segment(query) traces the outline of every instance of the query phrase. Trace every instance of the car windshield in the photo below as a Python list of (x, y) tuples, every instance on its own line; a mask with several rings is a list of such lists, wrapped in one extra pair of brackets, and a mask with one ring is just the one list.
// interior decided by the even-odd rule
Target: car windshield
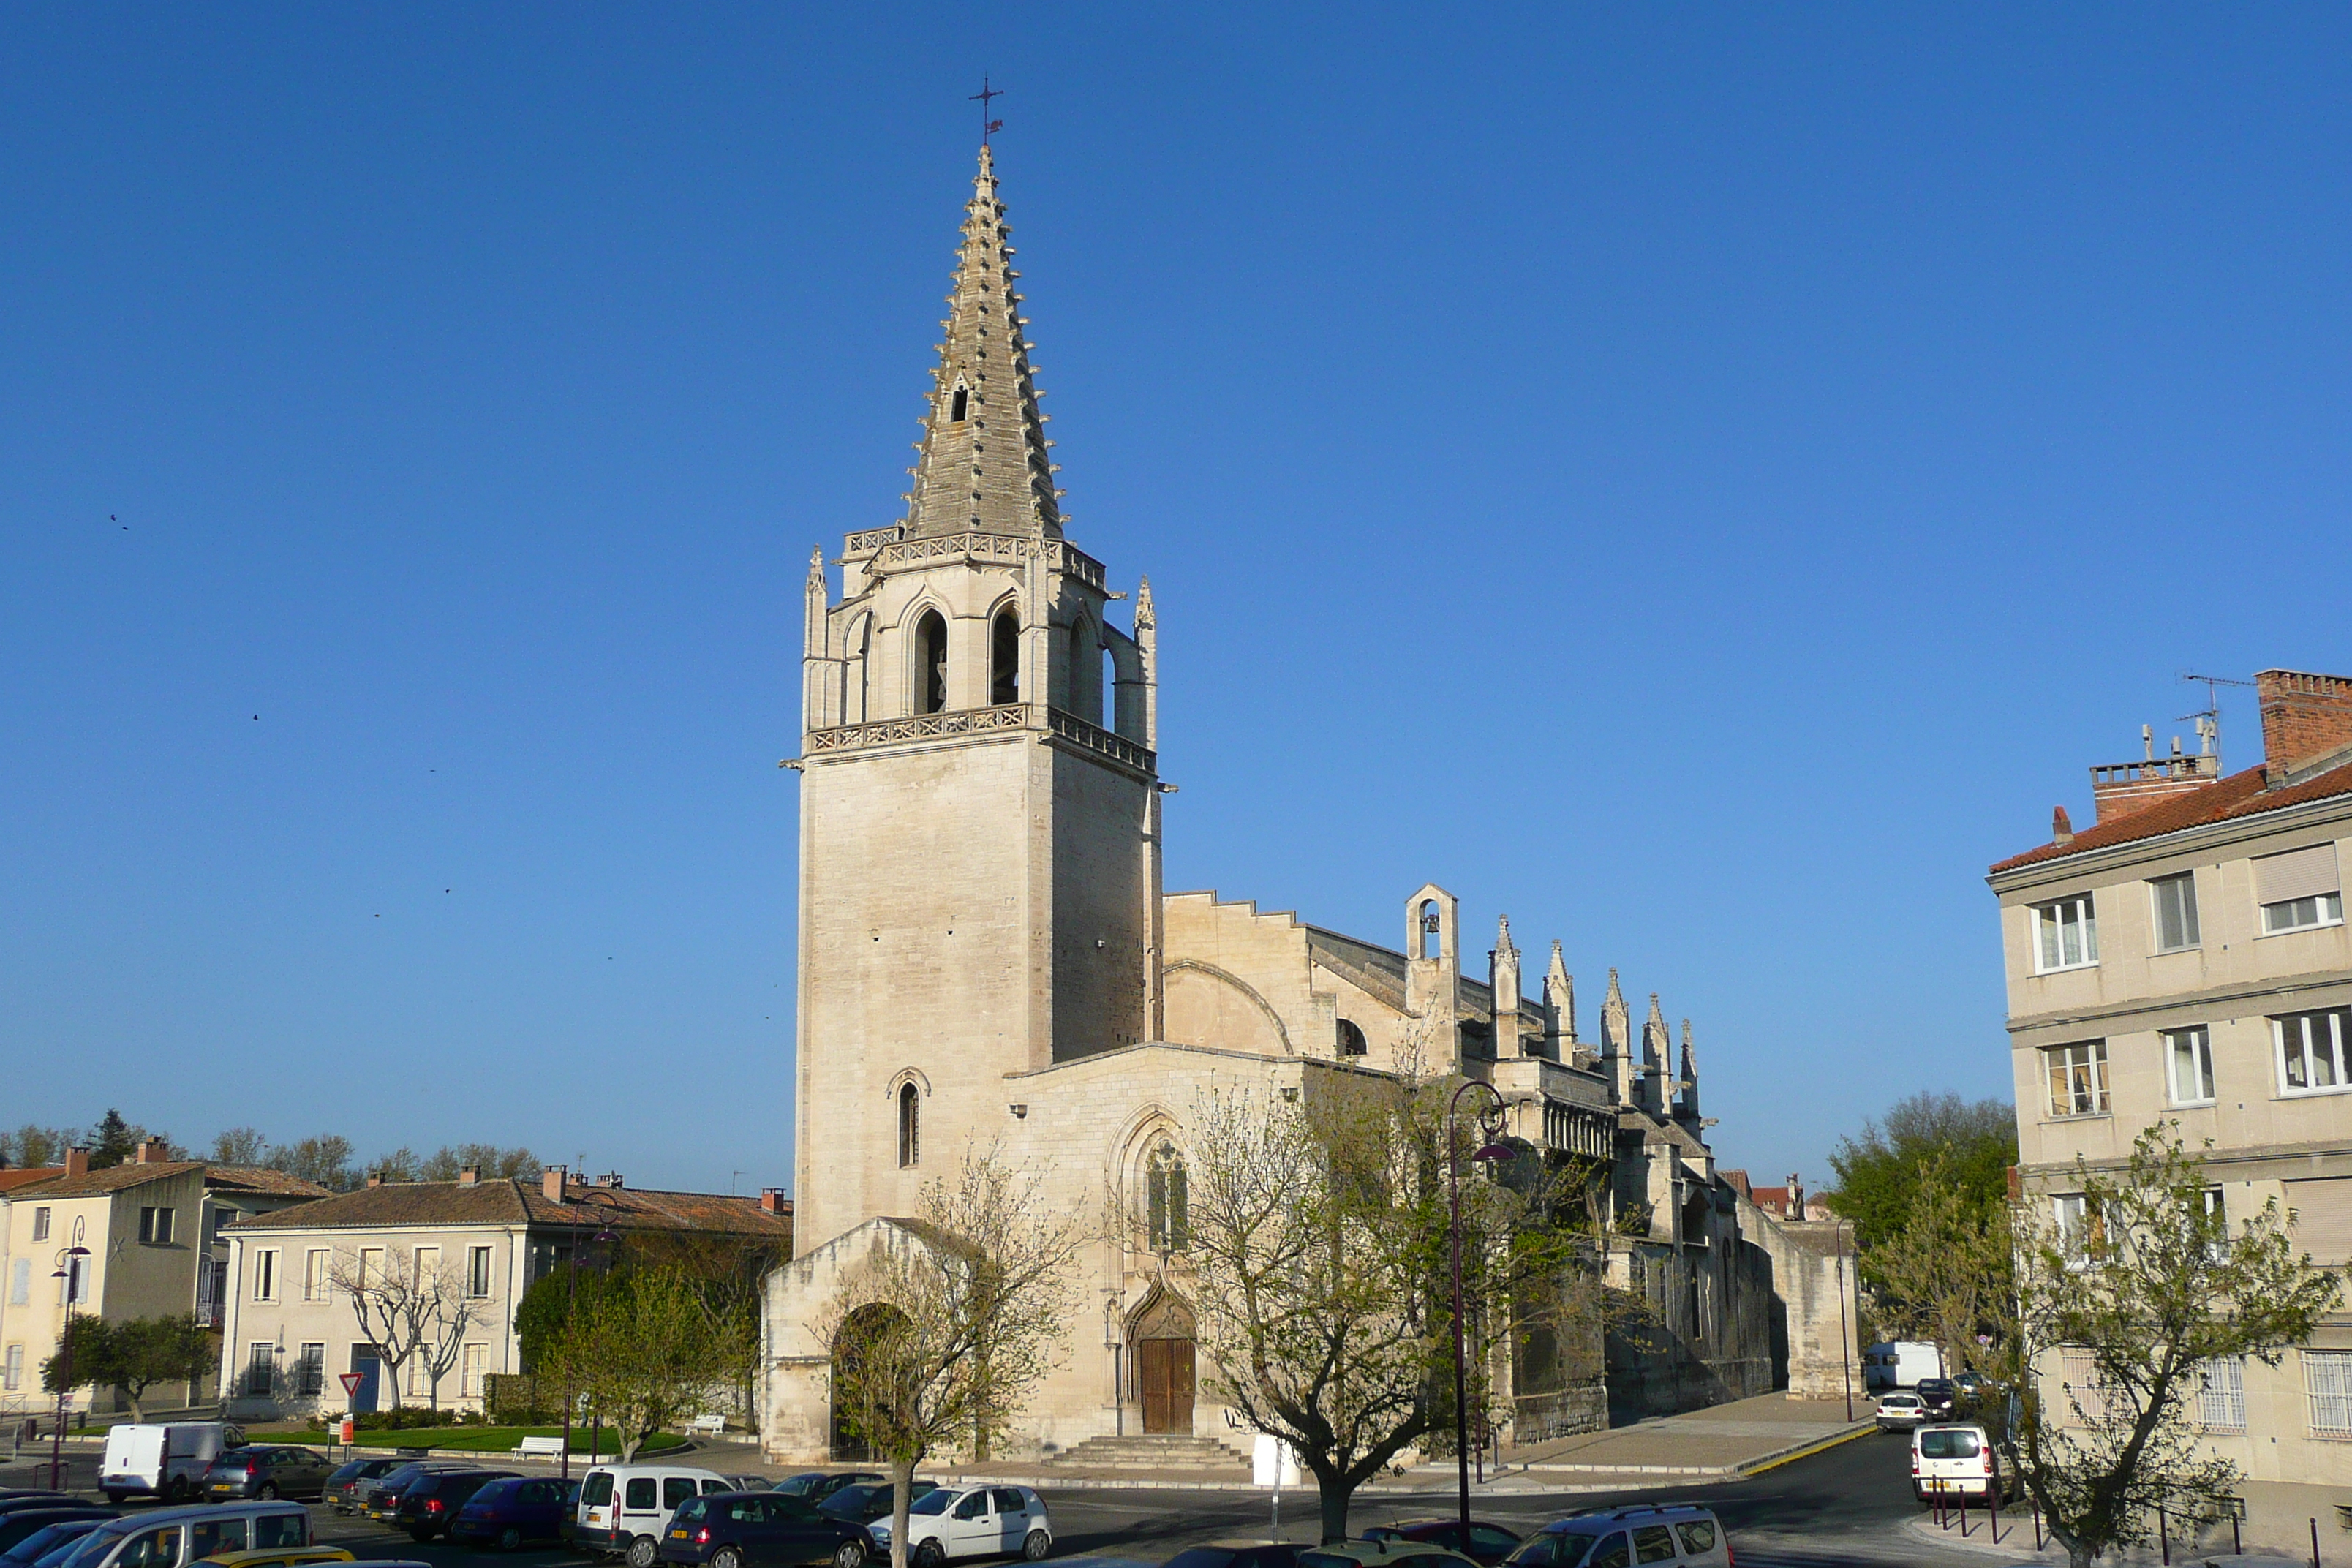
[(683, 1504), (677, 1510), (675, 1518), (680, 1521), (693, 1521), (701, 1519), (704, 1515), (706, 1509), (705, 1500), (698, 1497)]
[(910, 1504), (909, 1514), (932, 1515), (943, 1512), (954, 1499), (955, 1495), (944, 1490), (936, 1490), (919, 1498)]
[(78, 1521), (50, 1524), (34, 1531), (0, 1557), (0, 1563), (31, 1563), (69, 1541), (95, 1528), (97, 1521)]
[(786, 1478), (774, 1483), (774, 1490), (801, 1498), (807, 1496), (827, 1478), (822, 1473), (808, 1473)]
[(826, 1500), (821, 1506), (825, 1512), (853, 1514), (862, 1511), (877, 1494), (887, 1496), (888, 1488), (860, 1484), (844, 1488)]

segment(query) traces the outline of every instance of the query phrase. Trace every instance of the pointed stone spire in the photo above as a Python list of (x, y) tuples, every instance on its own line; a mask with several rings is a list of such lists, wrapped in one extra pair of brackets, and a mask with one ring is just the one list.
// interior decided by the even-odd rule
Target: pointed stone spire
[(813, 546), (806, 588), (811, 595), (828, 594), (824, 552), (822, 546)]
[(1147, 574), (1139, 579), (1134, 611), (1134, 624), (1139, 630), (1147, 627), (1156, 627), (1156, 613), (1149, 578)]
[(1545, 1005), (1558, 1040), (1569, 1047), (1578, 1044), (1573, 980), (1565, 969), (1561, 943), (1556, 940), (1551, 944), (1549, 962), (1544, 982)]
[(1658, 994), (1653, 992), (1642, 1036), (1642, 1059), (1644, 1066), (1663, 1069), (1671, 1042), (1671, 1036), (1663, 1016)]
[(970, 531), (1024, 536), (1042, 531), (1059, 538), (1062, 520), (1031, 364), (1008, 234), (990, 148), (982, 146), (972, 197), (967, 205), (950, 306), (916, 468), (906, 526), (908, 537)]
[(1681, 1022), (1681, 1056), (1680, 1077), (1683, 1081), (1695, 1087), (1697, 1078), (1693, 1048), (1691, 1021), (1686, 1017)]
[(1612, 966), (1601, 1011), (1601, 1056), (1607, 1067), (1613, 1101), (1620, 1105), (1632, 1105), (1634, 1100), (1634, 1078), (1630, 1033), (1630, 1015), (1620, 986), (1618, 973)]
[(1495, 948), (1490, 952), (1490, 979), (1495, 1052), (1499, 1060), (1518, 1057), (1521, 1047), (1519, 1006), (1521, 998), (1518, 949), (1512, 943), (1507, 914), (1498, 919), (1498, 932)]

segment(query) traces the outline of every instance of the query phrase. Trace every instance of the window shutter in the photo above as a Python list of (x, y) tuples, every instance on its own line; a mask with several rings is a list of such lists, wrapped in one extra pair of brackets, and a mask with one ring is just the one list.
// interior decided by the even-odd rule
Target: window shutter
[(2352, 1261), (2352, 1177), (2291, 1181), (2285, 1183), (2285, 1205), (2295, 1213), (2291, 1239), (2295, 1247), (2308, 1252), (2316, 1263), (2331, 1265)]
[(2335, 844), (2326, 843), (2286, 853), (2256, 858), (2253, 862), (2258, 903), (2266, 905), (2340, 891), (2340, 881)]

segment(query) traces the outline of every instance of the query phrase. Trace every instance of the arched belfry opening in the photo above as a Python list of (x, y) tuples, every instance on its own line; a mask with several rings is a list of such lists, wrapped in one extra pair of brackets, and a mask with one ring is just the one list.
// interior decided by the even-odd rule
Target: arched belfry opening
[(967, 419), (969, 411), (969, 389), (960, 384), (954, 388), (950, 401), (950, 420), (954, 423), (961, 423)]
[(948, 642), (946, 623), (936, 610), (926, 610), (917, 622), (914, 637), (915, 667), (915, 711), (920, 715), (942, 711), (948, 705)]
[(835, 1336), (831, 1351), (831, 1453), (836, 1462), (870, 1463), (876, 1459), (872, 1434), (888, 1420), (887, 1389), (872, 1370), (893, 1336), (905, 1332), (908, 1325), (904, 1314), (885, 1303), (868, 1303), (849, 1313)]
[(1419, 905), (1413, 925), (1413, 939), (1410, 955), (1414, 959), (1433, 958), (1439, 955), (1443, 928), (1443, 910), (1437, 899), (1426, 899)]
[(991, 632), (991, 703), (998, 707), (1020, 701), (1019, 688), (1020, 620), (1014, 606), (1005, 605), (992, 619)]

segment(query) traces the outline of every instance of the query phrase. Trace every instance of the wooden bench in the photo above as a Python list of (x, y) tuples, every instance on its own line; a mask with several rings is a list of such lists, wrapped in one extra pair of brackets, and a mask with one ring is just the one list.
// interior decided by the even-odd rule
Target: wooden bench
[(518, 1455), (562, 1458), (564, 1451), (564, 1440), (560, 1436), (526, 1436), (520, 1440), (514, 1451)]
[(689, 1431), (694, 1433), (715, 1436), (724, 1433), (726, 1426), (725, 1416), (718, 1415), (705, 1415), (692, 1418), (687, 1425)]

